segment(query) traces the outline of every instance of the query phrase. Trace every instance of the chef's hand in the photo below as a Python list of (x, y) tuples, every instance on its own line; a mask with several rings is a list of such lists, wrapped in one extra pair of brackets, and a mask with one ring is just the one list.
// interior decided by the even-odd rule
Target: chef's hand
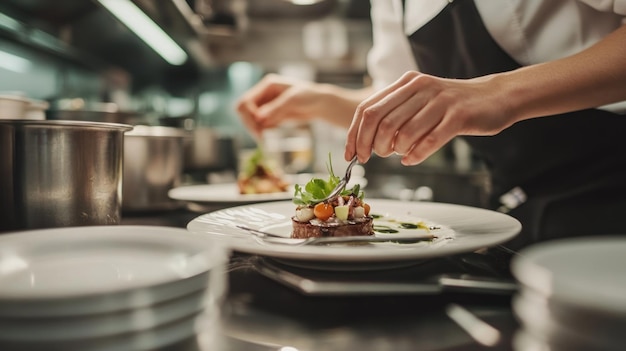
[(349, 128), (357, 105), (372, 93), (372, 88), (350, 89), (330, 84), (302, 81), (273, 74), (269, 74), (241, 97), (237, 104), (237, 109), (246, 127), (253, 133), (255, 137), (259, 138), (263, 129), (275, 127), (285, 120), (293, 120), (306, 121), (318, 118), (340, 127)]
[(274, 74), (268, 74), (264, 78), (241, 97), (237, 103), (237, 109), (245, 126), (258, 138), (263, 129), (274, 127), (288, 119), (304, 121), (312, 119), (319, 113), (319, 106), (323, 95), (318, 84), (289, 78)]
[(366, 162), (373, 152), (382, 157), (386, 157), (394, 153), (402, 155), (401, 163), (405, 165), (414, 165), (423, 161), (457, 135), (494, 135), (511, 125), (513, 121), (508, 120), (506, 102), (499, 98), (499, 83), (488, 76), (467, 80), (444, 79), (416, 72), (408, 72), (394, 83), (363, 101), (357, 108), (347, 135), (345, 159), (349, 160), (356, 154), (360, 162)]

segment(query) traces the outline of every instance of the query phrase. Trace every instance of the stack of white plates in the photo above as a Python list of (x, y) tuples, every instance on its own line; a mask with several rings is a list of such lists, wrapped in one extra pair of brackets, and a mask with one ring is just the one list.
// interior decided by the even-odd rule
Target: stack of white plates
[(116, 350), (154, 350), (195, 336), (200, 328), (204, 331), (213, 327), (219, 313), (217, 306), (225, 290), (223, 267), (228, 257), (221, 248), (205, 238), (195, 236), (184, 229), (152, 226), (94, 226), (36, 230), (0, 235), (0, 350)]
[(513, 306), (514, 312), (522, 326), (514, 338), (515, 349), (519, 351), (531, 351), (624, 350), (626, 343), (626, 236), (605, 237), (565, 239), (539, 244), (524, 250), (512, 262), (511, 268), (514, 275), (520, 283), (520, 292), (514, 297)]

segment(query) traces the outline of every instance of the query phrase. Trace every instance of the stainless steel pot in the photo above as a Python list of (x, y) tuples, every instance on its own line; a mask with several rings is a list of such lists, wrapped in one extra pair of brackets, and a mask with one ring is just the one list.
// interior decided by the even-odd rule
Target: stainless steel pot
[(183, 130), (187, 136), (184, 140), (184, 161), (183, 168), (184, 172), (195, 173), (203, 173), (228, 169), (236, 165), (235, 151), (232, 138), (220, 135), (215, 129), (204, 126), (198, 126), (193, 118), (189, 117), (164, 117), (159, 119), (163, 125)]
[(187, 131), (189, 136), (185, 141), (185, 158), (184, 169), (187, 171), (202, 171), (223, 168), (224, 158), (230, 155), (221, 151), (220, 139), (219, 135), (211, 128), (205, 127), (197, 127), (192, 130)]
[(74, 121), (0, 120), (0, 195), (0, 231), (70, 226), (118, 224), (120, 220), (124, 133), (132, 129), (130, 125)]
[(186, 133), (182, 130), (176, 128), (157, 126), (135, 126), (133, 130), (125, 135), (123, 193), (122, 208), (124, 212), (146, 211), (172, 209), (177, 207), (181, 204), (169, 198), (167, 194), (170, 189), (179, 185), (182, 176), (184, 155), (183, 148)]
[(227, 146), (224, 141), (225, 138), (221, 136), (212, 128), (196, 125), (195, 119), (188, 117), (163, 117), (158, 120), (165, 126), (176, 128), (183, 130), (186, 134), (184, 142), (185, 154), (183, 166), (183, 171), (190, 173), (204, 173), (212, 171), (220, 171), (235, 162), (229, 162), (229, 158), (235, 152), (228, 152)]

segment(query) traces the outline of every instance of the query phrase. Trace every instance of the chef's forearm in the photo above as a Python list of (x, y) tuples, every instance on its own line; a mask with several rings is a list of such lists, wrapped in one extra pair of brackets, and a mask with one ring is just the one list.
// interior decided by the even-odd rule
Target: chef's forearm
[(323, 112), (321, 117), (325, 120), (333, 124), (348, 128), (350, 125), (356, 109), (359, 104), (373, 93), (373, 88), (369, 86), (359, 89), (351, 89), (329, 84), (322, 84), (321, 89), (327, 98), (320, 100), (325, 104), (321, 108)]
[(626, 24), (595, 45), (575, 55), (546, 63), (529, 66), (513, 71), (495, 75), (491, 77), (498, 82), (496, 86), (503, 88), (502, 95), (508, 102), (509, 107), (515, 121), (595, 107), (626, 100)]

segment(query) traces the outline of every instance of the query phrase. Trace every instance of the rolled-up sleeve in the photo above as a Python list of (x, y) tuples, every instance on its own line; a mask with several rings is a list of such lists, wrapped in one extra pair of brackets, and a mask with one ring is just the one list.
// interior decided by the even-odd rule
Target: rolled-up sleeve
[(374, 88), (378, 90), (392, 83), (406, 72), (417, 69), (410, 46), (402, 26), (402, 12), (400, 2), (395, 0), (371, 0), (371, 11), (373, 42), (373, 46), (370, 50), (367, 58), (368, 72), (372, 79)]

